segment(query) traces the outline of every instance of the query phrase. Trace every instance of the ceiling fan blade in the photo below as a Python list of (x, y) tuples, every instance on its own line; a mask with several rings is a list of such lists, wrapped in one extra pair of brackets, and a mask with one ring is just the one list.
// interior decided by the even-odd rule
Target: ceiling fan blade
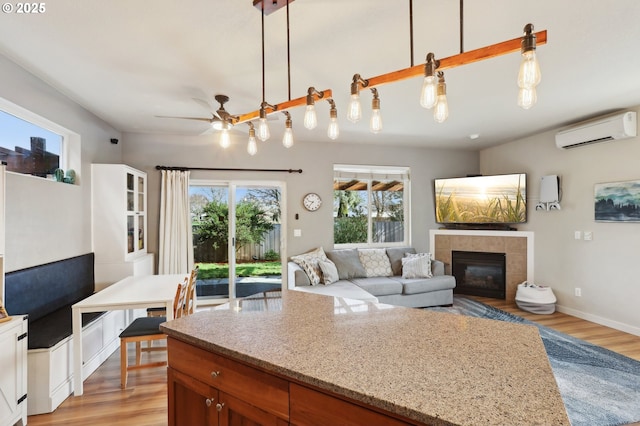
[(163, 118), (182, 119), (204, 121), (210, 123), (214, 121), (214, 118), (193, 117), (170, 116), (160, 116), (156, 115), (155, 117), (159, 118)]

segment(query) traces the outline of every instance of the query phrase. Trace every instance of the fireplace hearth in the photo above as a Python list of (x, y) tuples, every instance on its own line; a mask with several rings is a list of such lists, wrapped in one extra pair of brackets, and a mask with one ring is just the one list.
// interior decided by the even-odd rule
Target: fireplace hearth
[(505, 253), (463, 251), (452, 251), (452, 273), (456, 279), (456, 285), (454, 293), (502, 299), (506, 299), (506, 257)]

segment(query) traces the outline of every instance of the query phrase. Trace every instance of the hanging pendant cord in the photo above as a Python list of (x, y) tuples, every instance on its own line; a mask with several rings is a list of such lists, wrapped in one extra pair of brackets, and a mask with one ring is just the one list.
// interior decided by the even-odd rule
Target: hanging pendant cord
[(410, 26), (409, 24), (410, 30), (410, 64), (412, 68), (414, 65), (414, 51), (413, 30), (413, 9), (412, 4), (413, 4), (412, 0), (409, 0), (409, 10)]
[(291, 101), (291, 83), (290, 50), (290, 37), (289, 14), (289, 0), (287, 0), (286, 7), (287, 30), (287, 67), (288, 75), (287, 73), (288, 89), (288, 100)]
[(460, 0), (460, 54), (464, 53), (463, 38), (464, 40), (463, 27), (464, 20), (463, 11), (463, 4), (464, 0)]
[(262, 3), (261, 26), (262, 48), (262, 103), (266, 102), (265, 101), (265, 44), (264, 39), (265, 41), (264, 22), (264, 0)]

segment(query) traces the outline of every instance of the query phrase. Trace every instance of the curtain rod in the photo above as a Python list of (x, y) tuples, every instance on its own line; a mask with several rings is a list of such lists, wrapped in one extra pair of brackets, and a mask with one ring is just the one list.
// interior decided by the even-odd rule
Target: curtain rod
[(215, 168), (193, 167), (185, 167), (163, 166), (157, 165), (155, 170), (171, 170), (182, 171), (195, 170), (218, 171), (239, 171), (262, 172), (275, 172), (298, 173), (302, 174), (303, 170), (301, 169), (261, 169), (239, 168)]

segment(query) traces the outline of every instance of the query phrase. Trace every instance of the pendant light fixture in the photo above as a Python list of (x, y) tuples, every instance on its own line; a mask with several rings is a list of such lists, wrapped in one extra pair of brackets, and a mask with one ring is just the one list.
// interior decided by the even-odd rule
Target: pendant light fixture
[(443, 72), (438, 72), (437, 99), (434, 111), (434, 120), (439, 123), (443, 122), (447, 119), (449, 114), (447, 98), (446, 97), (446, 85)]
[(282, 113), (286, 116), (285, 127), (282, 143), (284, 147), (289, 148), (293, 146), (294, 142), (292, 128), (292, 122), (290, 113), (287, 110)]
[(533, 24), (527, 24), (524, 28), (524, 35), (521, 44), (521, 51), (522, 59), (518, 75), (518, 84), (519, 88), (518, 101), (518, 105), (524, 109), (528, 109), (534, 105), (537, 101), (536, 86), (540, 83), (541, 77), (540, 69), (536, 54), (536, 36), (533, 32)]
[(332, 98), (327, 100), (330, 104), (330, 121), (327, 133), (329, 138), (333, 140), (337, 139), (339, 135), (339, 128), (337, 116), (337, 111), (335, 103)]
[[(547, 44), (547, 30), (533, 33), (534, 26), (528, 23), (524, 28), (524, 36), (466, 52), (463, 51), (463, 0), (460, 0), (460, 54), (436, 60), (434, 53), (429, 53), (423, 65), (413, 65), (413, 24), (412, 1), (409, 0), (411, 67), (365, 79), (358, 74), (354, 74), (350, 88), (351, 96), (347, 112), (347, 118), (356, 124), (361, 118), (362, 114), (360, 102), (360, 89), (367, 87), (373, 89), (378, 86), (420, 76), (424, 77), (420, 95), (420, 105), (428, 109), (434, 108), (434, 120), (440, 124), (448, 118), (448, 105), (446, 97), (446, 85), (443, 71), (449, 69), (500, 56), (520, 51), (523, 57), (518, 76), (518, 105), (526, 109), (534, 105), (537, 99), (536, 88), (540, 81), (540, 70), (536, 54), (536, 46)], [(372, 106), (372, 116), (379, 114), (379, 100), (375, 91)], [(372, 131), (374, 123), (370, 123)]]
[(370, 131), (375, 134), (379, 133), (382, 129), (382, 119), (380, 111), (380, 100), (378, 94), (377, 88), (370, 88), (373, 95), (372, 104), (372, 112), (370, 120)]
[(257, 149), (256, 134), (255, 129), (253, 124), (254, 123), (248, 122), (249, 128), (249, 136), (247, 148), (247, 151), (249, 155), (253, 156), (257, 153)]

